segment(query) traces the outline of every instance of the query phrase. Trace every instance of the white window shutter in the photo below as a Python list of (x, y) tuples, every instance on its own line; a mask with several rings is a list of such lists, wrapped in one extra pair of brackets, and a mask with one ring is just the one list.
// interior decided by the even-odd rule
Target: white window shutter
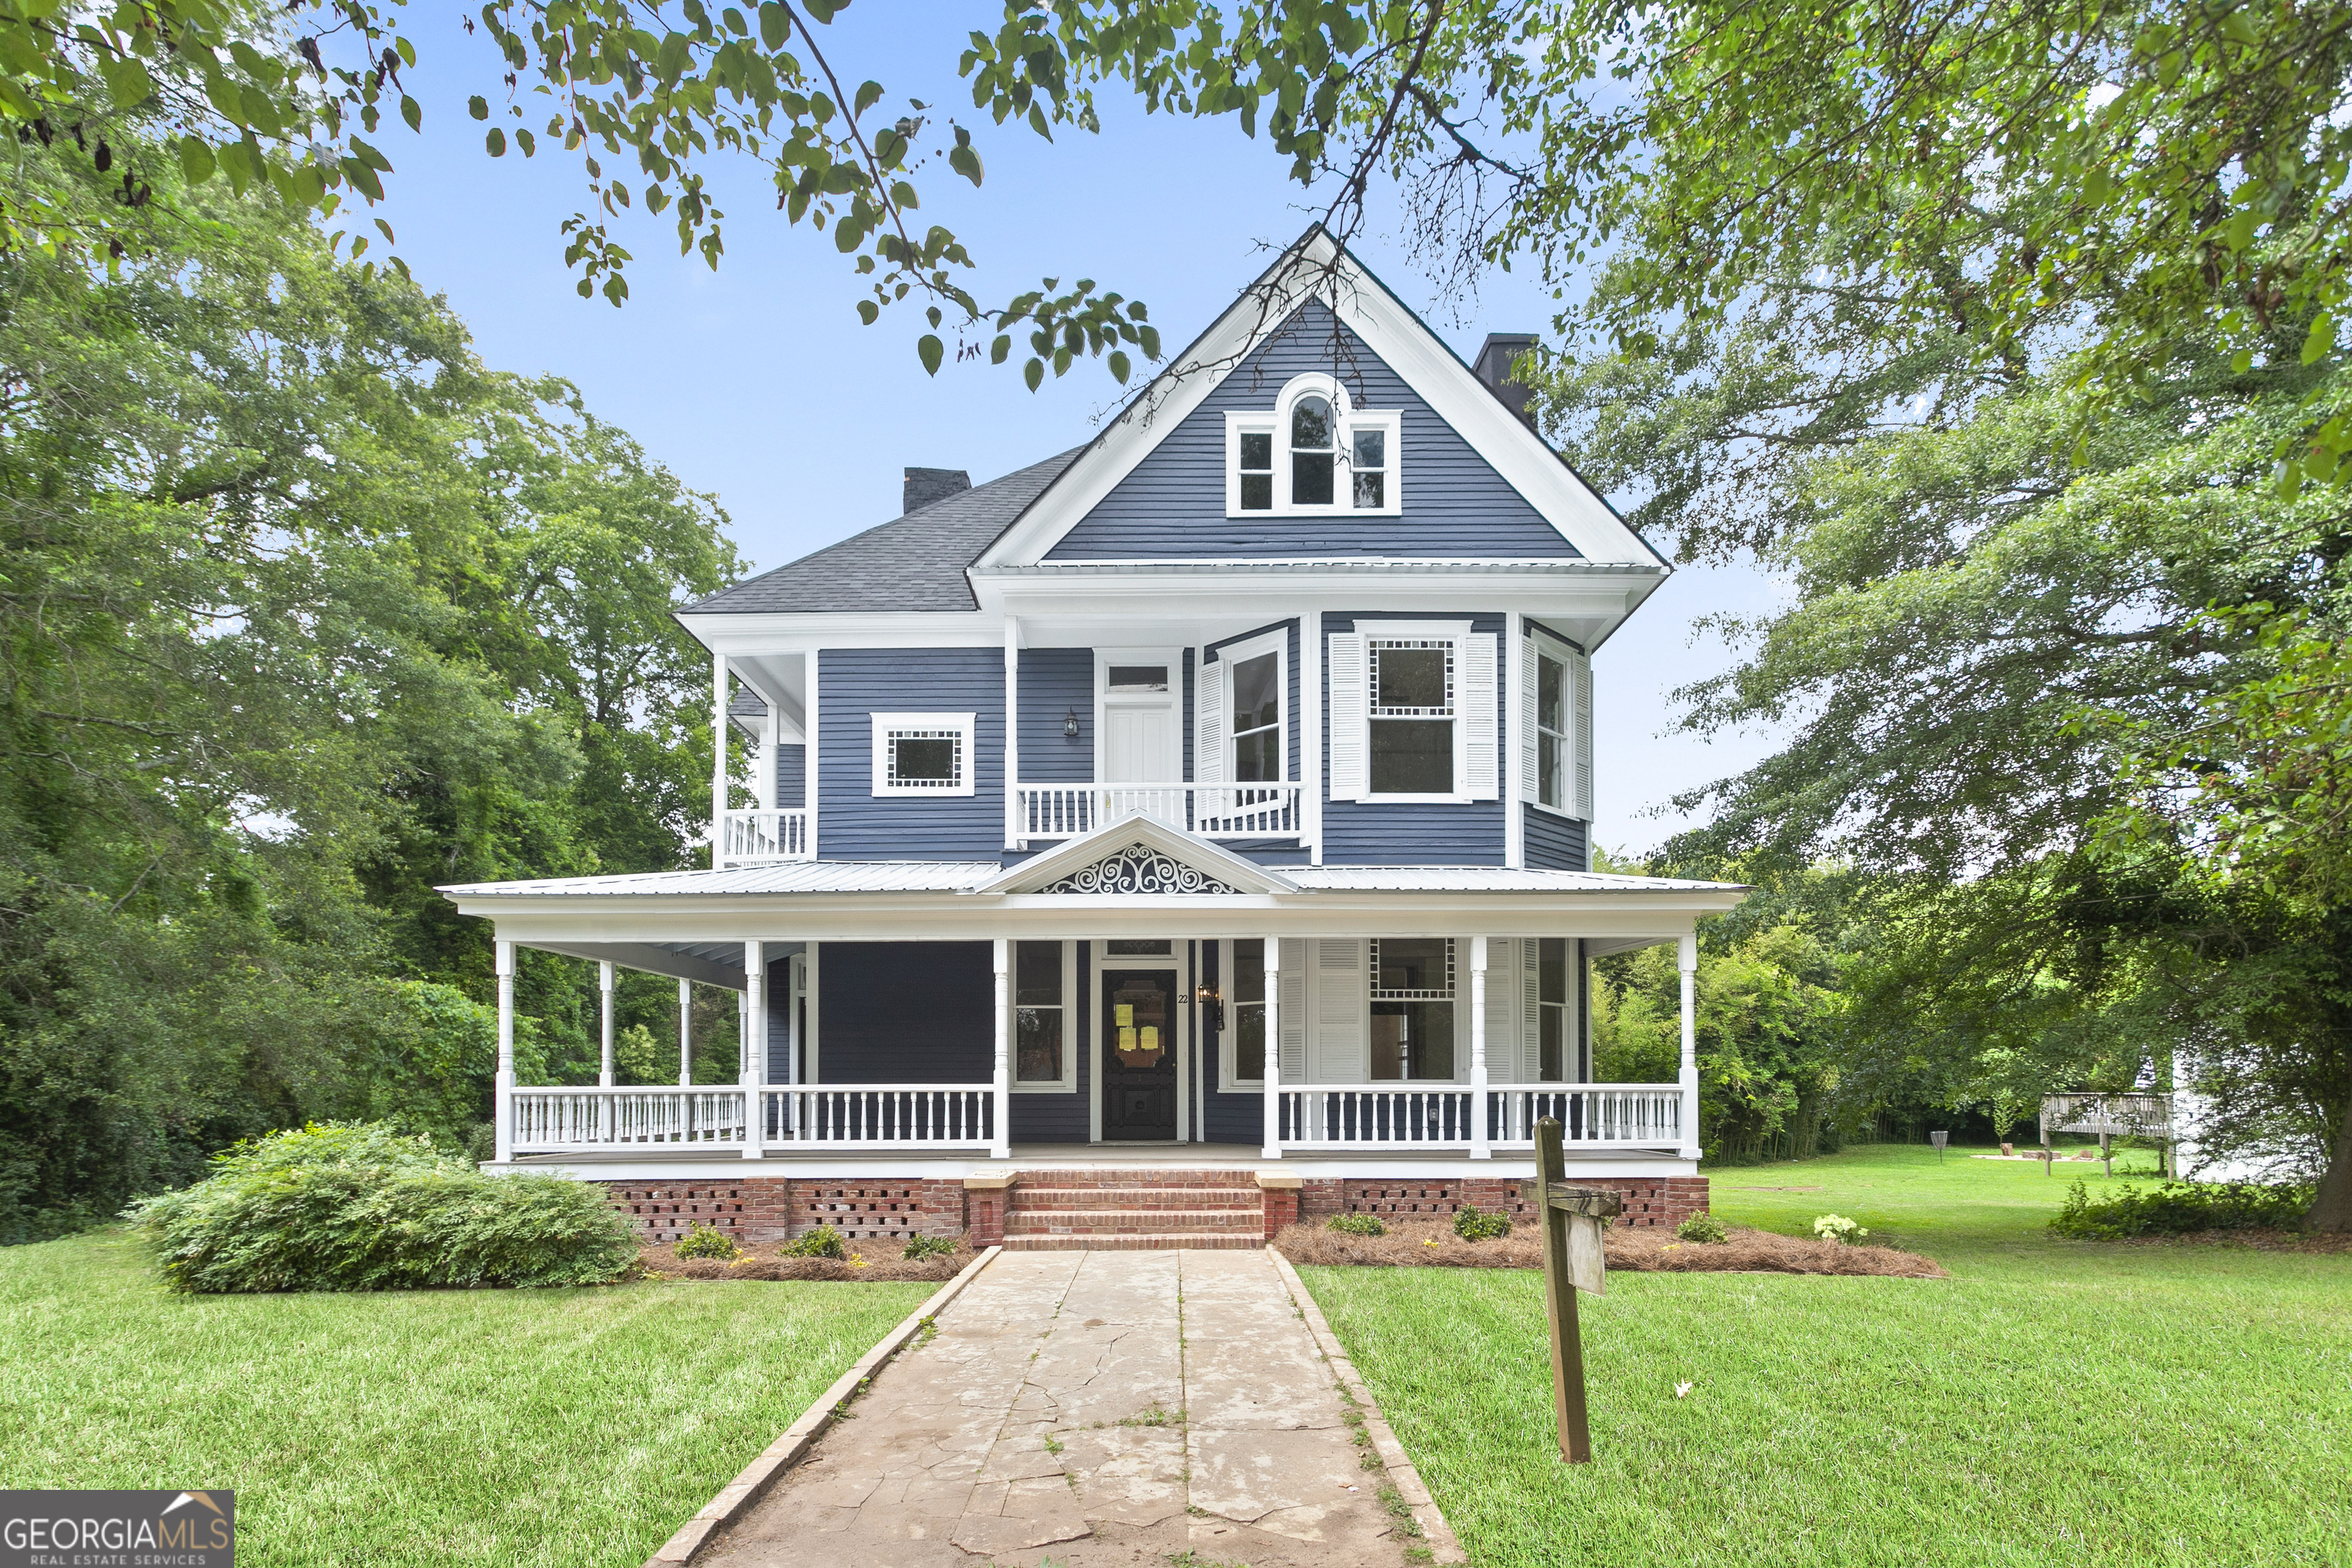
[(1520, 1066), (1521, 1049), (1519, 1021), (1519, 938), (1489, 938), (1487, 943), (1486, 1014), (1486, 1055), (1489, 1082), (1498, 1084), (1525, 1082)]
[(1329, 797), (1334, 800), (1362, 800), (1369, 788), (1369, 679), (1367, 637), (1360, 633), (1331, 634), (1328, 640), (1328, 662), (1330, 760)]
[(1578, 652), (1570, 654), (1570, 672), (1574, 686), (1572, 723), (1574, 728), (1574, 816), (1589, 825), (1592, 819), (1594, 807), (1593, 791), (1592, 724), (1593, 695), (1590, 656)]
[(1457, 706), (1464, 740), (1464, 764), (1462, 793), (1473, 800), (1496, 800), (1499, 794), (1499, 767), (1500, 694), (1498, 689), (1497, 638), (1492, 634), (1472, 634), (1464, 638), (1460, 647), (1461, 692)]
[(1525, 1077), (1519, 1081), (1530, 1083), (1538, 1081), (1541, 1067), (1540, 950), (1538, 938), (1524, 939), (1527, 951), (1520, 975), (1520, 989), (1522, 999), (1521, 1028), (1525, 1046), (1523, 1063)]
[(1304, 1017), (1306, 991), (1305, 977), (1297, 964), (1307, 943), (1294, 941), (1290, 945), (1299, 951), (1287, 956), (1294, 962), (1281, 973), (1278, 999), (1279, 1023), (1279, 1069), (1285, 1085), (1305, 1082), (1307, 1025)]
[(1367, 985), (1364, 972), (1364, 942), (1360, 939), (1318, 939), (1310, 944), (1315, 953), (1316, 1008), (1312, 1082), (1364, 1082), (1368, 1070), (1366, 1046)]
[(1536, 639), (1525, 637), (1520, 640), (1519, 745), (1520, 798), (1526, 802), (1538, 801), (1539, 789), (1539, 746), (1538, 716), (1539, 670)]
[(1198, 668), (1195, 693), (1195, 742), (1193, 751), (1193, 778), (1196, 783), (1213, 784), (1223, 783), (1223, 742), (1225, 736), (1224, 661), (1203, 662)]
[(1580, 1004), (1585, 977), (1581, 939), (1570, 939), (1567, 950), (1567, 1004), (1562, 1021), (1563, 1078), (1570, 1081), (1586, 1081), (1583, 1068), (1584, 1028), (1579, 1024), (1584, 1011)]

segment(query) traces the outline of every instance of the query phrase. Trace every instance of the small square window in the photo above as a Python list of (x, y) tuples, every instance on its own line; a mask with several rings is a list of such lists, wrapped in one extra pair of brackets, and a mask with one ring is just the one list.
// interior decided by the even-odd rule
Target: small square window
[(874, 794), (882, 795), (971, 795), (972, 714), (877, 713), (871, 716), (874, 726)]

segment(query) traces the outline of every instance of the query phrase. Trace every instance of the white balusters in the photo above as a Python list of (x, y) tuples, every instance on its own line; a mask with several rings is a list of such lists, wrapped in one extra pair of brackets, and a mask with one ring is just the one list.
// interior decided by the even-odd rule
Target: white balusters
[(813, 858), (814, 847), (809, 827), (809, 812), (804, 808), (730, 810), (723, 814), (720, 860), (726, 864), (764, 860)]
[[(1376, 1085), (1281, 1086), (1274, 1091), (1281, 1147), (1290, 1149), (1472, 1148), (1479, 1144), (1475, 1091), (1468, 1085), (1398, 1083)], [(1677, 1149), (1684, 1140), (1685, 1101), (1681, 1085), (1544, 1084), (1487, 1086), (1493, 1149), (1532, 1149), (1536, 1122), (1548, 1115), (1562, 1121), (1564, 1143), (1570, 1147)]]
[(1139, 814), (1209, 838), (1295, 838), (1300, 836), (1301, 785), (1280, 782), (1241, 784), (1019, 784), (1014, 786), (1013, 833), (1024, 847), (1033, 841), (1079, 837), (1128, 816)]

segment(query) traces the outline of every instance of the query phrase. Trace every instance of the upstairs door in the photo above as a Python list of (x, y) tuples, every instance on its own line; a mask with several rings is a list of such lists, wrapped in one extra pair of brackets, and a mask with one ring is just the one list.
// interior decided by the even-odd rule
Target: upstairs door
[[(1178, 651), (1170, 649), (1102, 650), (1097, 657), (1099, 704), (1097, 779), (1103, 785), (1176, 785), (1183, 777), (1181, 742), (1181, 668)], [(1108, 821), (1137, 811), (1181, 827), (1188, 826), (1183, 790), (1166, 787), (1156, 789), (1106, 789), (1102, 820)]]

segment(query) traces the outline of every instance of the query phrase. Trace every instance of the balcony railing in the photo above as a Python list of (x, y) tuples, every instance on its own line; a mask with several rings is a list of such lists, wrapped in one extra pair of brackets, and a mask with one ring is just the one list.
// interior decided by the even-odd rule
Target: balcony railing
[(737, 1088), (620, 1087), (616, 1088), (517, 1088), (512, 1089), (513, 1148), (520, 1153), (656, 1145), (741, 1146), (744, 1139), (743, 1093)]
[[(858, 1150), (985, 1149), (995, 1128), (992, 1084), (876, 1085), (830, 1084), (764, 1087), (760, 1091), (759, 1144), (763, 1147)], [(744, 1094), (739, 1087), (627, 1087), (518, 1088), (510, 1090), (514, 1151), (526, 1153), (585, 1152), (647, 1145), (744, 1149)]]
[(814, 858), (814, 845), (809, 830), (809, 813), (803, 808), (753, 810), (730, 810), (723, 815), (719, 860), (722, 865), (767, 860)]
[(1080, 837), (1129, 815), (1140, 814), (1210, 839), (1297, 838), (1301, 833), (1301, 784), (1279, 783), (1217, 784), (1016, 784), (1014, 809), (1015, 836), (1024, 847), (1032, 842)]
[[(1457, 1084), (1398, 1084), (1279, 1086), (1276, 1126), (1282, 1148), (1301, 1150), (1471, 1148), (1476, 1118), (1476, 1090)], [(1532, 1148), (1536, 1122), (1548, 1115), (1562, 1121), (1564, 1142), (1572, 1148), (1675, 1148), (1683, 1142), (1684, 1089), (1677, 1084), (1490, 1085), (1486, 1092), (1488, 1145), (1498, 1150)]]

